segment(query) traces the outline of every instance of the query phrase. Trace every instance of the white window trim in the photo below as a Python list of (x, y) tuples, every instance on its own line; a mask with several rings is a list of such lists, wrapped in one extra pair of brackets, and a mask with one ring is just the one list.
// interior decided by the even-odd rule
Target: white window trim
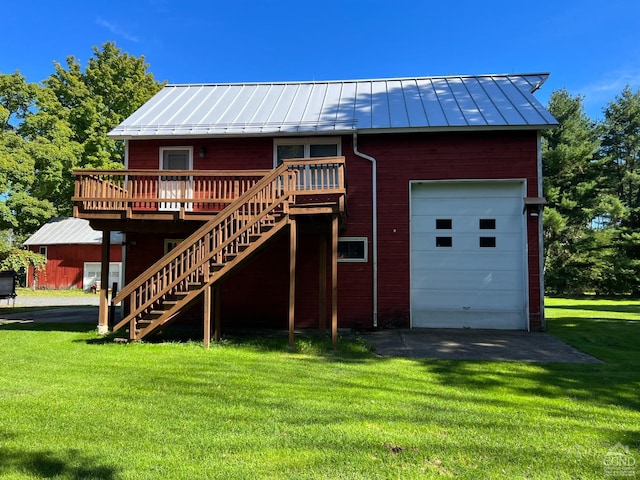
[(169, 251), (169, 246), (171, 243), (175, 243), (176, 245), (175, 249), (179, 244), (185, 240), (185, 238), (168, 238), (164, 240), (164, 252), (165, 256)]
[(364, 258), (338, 258), (337, 261), (341, 263), (364, 263), (368, 262), (368, 237), (338, 237), (338, 244), (342, 241), (362, 241), (364, 244)]
[(48, 259), (48, 247), (46, 246), (40, 246), (38, 250), (38, 253), (45, 256), (46, 259)]
[(273, 168), (277, 168), (277, 164), (278, 160), (277, 155), (277, 147), (283, 145), (304, 145), (304, 158), (310, 158), (310, 145), (318, 145), (337, 144), (337, 156), (342, 156), (341, 137), (298, 137), (276, 138), (274, 139), (273, 152)]
[(164, 170), (163, 163), (164, 151), (179, 150), (188, 150), (188, 166), (187, 170), (193, 170), (193, 146), (172, 146), (168, 147), (159, 147), (159, 170)]

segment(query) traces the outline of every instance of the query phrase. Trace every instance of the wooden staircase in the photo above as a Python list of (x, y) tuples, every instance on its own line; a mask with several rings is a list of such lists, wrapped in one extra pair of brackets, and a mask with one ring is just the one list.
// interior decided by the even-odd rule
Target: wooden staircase
[(204, 292), (264, 245), (279, 232), (288, 225), (290, 205), (294, 202), (298, 181), (298, 171), (285, 163), (269, 173), (222, 211), (213, 219), (209, 221), (130, 283), (112, 300), (116, 303), (127, 302), (130, 311), (112, 330), (117, 331), (128, 324), (130, 340), (140, 340), (158, 331), (177, 318), (183, 310), (201, 296)]

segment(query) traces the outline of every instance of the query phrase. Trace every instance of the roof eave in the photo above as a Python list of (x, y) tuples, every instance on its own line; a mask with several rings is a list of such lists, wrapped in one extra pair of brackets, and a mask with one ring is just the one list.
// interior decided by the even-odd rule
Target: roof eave
[(249, 132), (241, 132), (209, 134), (131, 134), (122, 133), (109, 134), (110, 138), (125, 140), (179, 139), (202, 139), (240, 137), (286, 137), (333, 136), (350, 135), (356, 132), (363, 135), (374, 134), (419, 133), (451, 132), (486, 131), (523, 130), (543, 130), (557, 128), (559, 123), (543, 124), (503, 125), (464, 125), (421, 127), (383, 128), (354, 129), (325, 131), (307, 131)]

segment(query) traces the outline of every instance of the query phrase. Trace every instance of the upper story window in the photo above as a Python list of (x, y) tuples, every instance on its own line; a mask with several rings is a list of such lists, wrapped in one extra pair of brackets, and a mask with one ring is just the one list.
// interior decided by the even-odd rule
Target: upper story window
[(284, 159), (297, 158), (332, 157), (341, 155), (341, 139), (338, 137), (311, 137), (309, 138), (294, 138), (274, 139), (274, 167), (279, 166)]
[(160, 170), (191, 170), (193, 162), (192, 158), (193, 156), (193, 151), (192, 147), (160, 147)]

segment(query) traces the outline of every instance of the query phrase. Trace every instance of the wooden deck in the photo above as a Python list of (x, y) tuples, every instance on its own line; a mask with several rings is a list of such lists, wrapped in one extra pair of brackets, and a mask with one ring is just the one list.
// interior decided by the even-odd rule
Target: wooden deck
[[(338, 222), (346, 213), (346, 187), (343, 156), (321, 158), (287, 160), (275, 170), (246, 172), (160, 171), (77, 171), (74, 201), (74, 215), (107, 225), (105, 232), (117, 229), (122, 223), (137, 220), (197, 219), (207, 221), (179, 245), (126, 285), (112, 300), (116, 303), (124, 302), (128, 312), (113, 330), (128, 327), (130, 340), (139, 340), (156, 332), (180, 317), (180, 313), (199, 298), (203, 299), (205, 310), (203, 314), (206, 346), (211, 335), (211, 315), (219, 311), (219, 286), (221, 280), (284, 229), (289, 228), (290, 244), (289, 327), (292, 344), (295, 312), (295, 271), (297, 244), (297, 217), (319, 215), (331, 222), (332, 294), (331, 328), (334, 345), (337, 340), (337, 248)], [(99, 330), (105, 331), (107, 323), (107, 292), (101, 289)], [(108, 265), (108, 234), (103, 234), (103, 273)], [(219, 339), (220, 319), (216, 316), (213, 338)]]
[[(74, 216), (91, 220), (189, 220), (206, 221), (213, 218), (270, 173), (273, 170), (248, 170), (232, 171), (198, 170), (75, 170)], [(285, 161), (286, 169), (295, 176), (291, 197), (293, 206), (298, 206), (312, 213), (311, 204), (322, 204), (333, 203), (340, 209), (340, 198), (344, 204), (345, 190), (344, 157), (324, 157), (309, 159), (294, 159)]]

